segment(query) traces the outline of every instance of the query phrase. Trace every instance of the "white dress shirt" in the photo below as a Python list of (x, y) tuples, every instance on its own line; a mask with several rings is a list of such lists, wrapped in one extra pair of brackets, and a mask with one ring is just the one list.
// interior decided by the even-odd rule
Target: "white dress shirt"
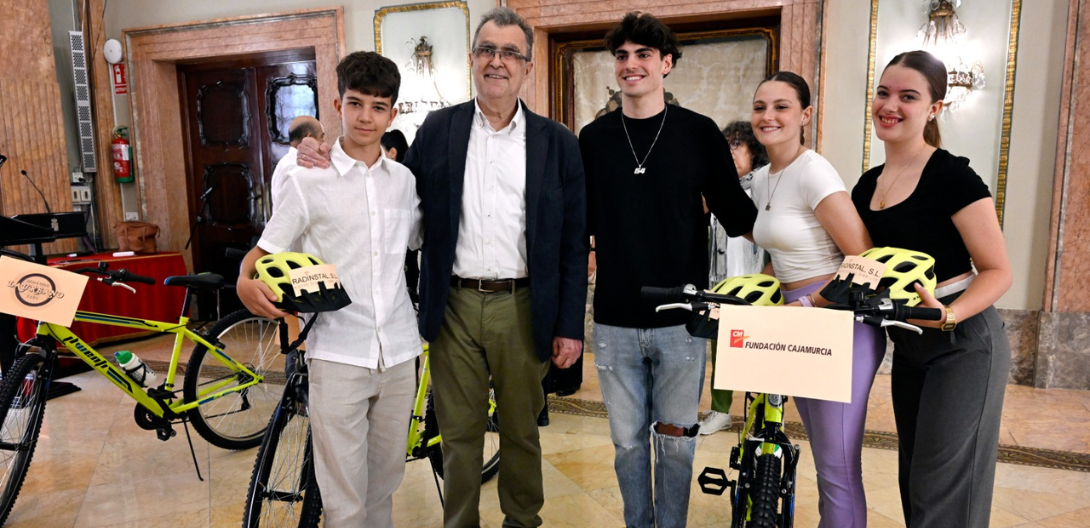
[(348, 156), (337, 140), (331, 151), (331, 167), (326, 169), (300, 167), (290, 172), (278, 197), (280, 201), (257, 246), (271, 253), (286, 251), (295, 240), (301, 240), (302, 251), (316, 255), (325, 262), (336, 265), (339, 278), (353, 302), (338, 311), (321, 313), (308, 338), (307, 357), (375, 369), (383, 369), (414, 358), (422, 351), (414, 312), (407, 291), (403, 267), (407, 247), (419, 248), (421, 213), (413, 175), (406, 167), (382, 155), (371, 167)]
[(475, 100), (475, 111), (468, 144), (461, 210), (453, 273), (461, 278), (503, 279), (528, 277), (526, 239), (526, 206), (525, 199), (526, 177), (526, 119), (519, 102), (513, 120), (500, 131), (494, 130)]
[(288, 173), (297, 167), (297, 160), (298, 150), (294, 147), (290, 147), (286, 155), (278, 161), (270, 181), (270, 195), (272, 206), (274, 212), (279, 202), (278, 198), (282, 187)]

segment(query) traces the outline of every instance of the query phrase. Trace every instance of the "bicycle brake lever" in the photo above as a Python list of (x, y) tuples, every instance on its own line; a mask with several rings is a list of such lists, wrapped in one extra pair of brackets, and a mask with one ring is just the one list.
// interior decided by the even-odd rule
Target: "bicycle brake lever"
[(660, 305), (656, 307), (656, 312), (660, 312), (665, 310), (674, 309), (683, 309), (689, 311), (693, 311), (692, 303), (671, 303), (669, 304)]
[(914, 331), (918, 334), (922, 335), (923, 331), (920, 327), (905, 322), (893, 320), (883, 320), (882, 327), (890, 326), (894, 326), (905, 329)]
[[(135, 294), (136, 292), (135, 288), (121, 282), (117, 282), (111, 281), (107, 283), (111, 286), (124, 288)], [(98, 279), (101, 281), (106, 282), (102, 279)]]

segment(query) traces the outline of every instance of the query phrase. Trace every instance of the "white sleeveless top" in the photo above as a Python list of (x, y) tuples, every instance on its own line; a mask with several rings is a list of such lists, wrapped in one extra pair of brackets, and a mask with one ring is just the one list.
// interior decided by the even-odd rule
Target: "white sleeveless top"
[(775, 275), (782, 282), (793, 282), (837, 272), (844, 256), (815, 216), (814, 211), (824, 198), (836, 192), (846, 192), (846, 186), (828, 160), (811, 150), (806, 150), (786, 168), (777, 174), (770, 174), (770, 164), (756, 171), (752, 185), (752, 196), (759, 212), (752, 232), (755, 242), (770, 254)]

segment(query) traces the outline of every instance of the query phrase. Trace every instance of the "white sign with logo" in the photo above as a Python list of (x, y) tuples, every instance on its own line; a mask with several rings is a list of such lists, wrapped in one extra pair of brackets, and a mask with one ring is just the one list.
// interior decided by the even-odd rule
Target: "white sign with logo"
[(289, 272), (289, 276), (296, 296), (301, 296), (305, 290), (314, 293), (319, 292), (319, 283), (324, 283), (327, 289), (331, 289), (340, 283), (336, 273), (336, 266), (332, 264), (324, 264), (320, 265), (294, 269)]
[(88, 276), (8, 257), (0, 257), (0, 312), (69, 327), (72, 322), (87, 283)]
[(786, 306), (776, 307), (722, 305), (719, 312), (719, 336), (717, 344), (715, 367), (715, 389), (769, 393), (851, 403), (853, 340), (853, 313), (844, 311)]

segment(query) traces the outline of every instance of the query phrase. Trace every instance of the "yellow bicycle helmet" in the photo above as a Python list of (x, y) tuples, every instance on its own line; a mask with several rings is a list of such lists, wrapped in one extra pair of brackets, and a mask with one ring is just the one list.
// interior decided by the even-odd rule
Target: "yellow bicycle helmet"
[(759, 306), (783, 305), (783, 297), (780, 291), (780, 282), (774, 277), (763, 274), (751, 274), (729, 278), (722, 281), (713, 288), (714, 293), (729, 295), (739, 298), (750, 305)]
[(925, 289), (933, 294), (936, 286), (936, 276), (934, 270), (935, 261), (933, 257), (924, 253), (907, 249), (888, 247), (876, 247), (862, 253), (860, 256), (886, 264), (886, 268), (878, 286), (879, 290), (888, 289), (890, 299), (904, 301), (905, 305), (910, 307), (915, 306), (920, 302), (920, 297), (913, 286), (918, 281)]
[(325, 264), (319, 259), (311, 254), (291, 252), (283, 252), (264, 256), (257, 261), (255, 278), (265, 283), (278, 297), (274, 305), (288, 312), (315, 312), (334, 311), (352, 303), (348, 294), (338, 282), (333, 288), (327, 288), (323, 282), (319, 282), (319, 291), (303, 291), (302, 295), (296, 296), (288, 274), (291, 270)]

